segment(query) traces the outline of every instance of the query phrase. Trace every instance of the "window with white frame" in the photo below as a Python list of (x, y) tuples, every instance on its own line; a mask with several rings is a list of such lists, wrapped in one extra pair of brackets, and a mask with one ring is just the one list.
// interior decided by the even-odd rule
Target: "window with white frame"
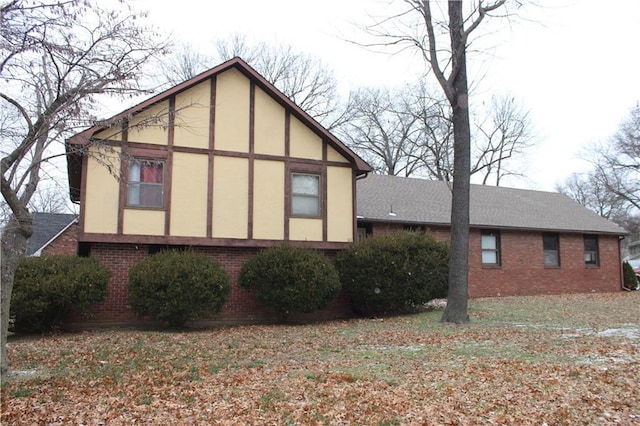
[(485, 265), (500, 265), (500, 235), (499, 231), (495, 230), (483, 230), (481, 234), (482, 264)]
[(292, 192), (291, 203), (291, 214), (294, 216), (320, 216), (320, 176), (316, 174), (293, 173), (291, 183)]
[(133, 207), (156, 208), (162, 208), (164, 204), (163, 200), (164, 186), (164, 160), (132, 158), (129, 162), (127, 188), (127, 207)]

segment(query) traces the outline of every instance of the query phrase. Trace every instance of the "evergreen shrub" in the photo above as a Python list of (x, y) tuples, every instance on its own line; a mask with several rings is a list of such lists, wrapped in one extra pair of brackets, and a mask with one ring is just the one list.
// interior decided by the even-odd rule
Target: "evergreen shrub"
[(438, 242), (429, 234), (413, 232), (401, 232), (393, 235), (383, 236), (374, 236), (353, 244), (351, 248), (338, 254), (336, 263), (344, 290), (350, 295), (354, 311), (359, 314), (370, 315), (405, 312), (422, 305), (431, 300), (447, 297), (449, 252), (448, 245)]
[(220, 311), (230, 292), (229, 276), (221, 266), (202, 254), (190, 250), (184, 251), (174, 251), (168, 250), (151, 255), (131, 268), (129, 272), (129, 303), (133, 310), (141, 316), (150, 316), (174, 327), (183, 327), (187, 321), (199, 319)]
[(627, 262), (623, 262), (623, 279), (624, 287), (631, 290), (637, 290), (640, 284), (640, 280), (633, 269), (631, 265)]
[(312, 313), (325, 307), (336, 298), (341, 289), (339, 277), (334, 265), (322, 252), (307, 248), (292, 247), (284, 245), (265, 249), (249, 260), (242, 266), (239, 277), (239, 284), (244, 288), (255, 292), (256, 298), (259, 302), (276, 310), (282, 321), (286, 321), (289, 314), (293, 312)]
[(81, 257), (66, 255), (57, 255), (53, 256), (28, 257), (21, 260), (15, 275), (10, 311), (11, 316), (15, 318), (14, 327), (17, 332), (46, 332), (63, 325), (63, 321), (72, 308), (83, 309), (90, 304), (104, 301), (108, 292), (109, 271), (97, 259), (90, 257)]

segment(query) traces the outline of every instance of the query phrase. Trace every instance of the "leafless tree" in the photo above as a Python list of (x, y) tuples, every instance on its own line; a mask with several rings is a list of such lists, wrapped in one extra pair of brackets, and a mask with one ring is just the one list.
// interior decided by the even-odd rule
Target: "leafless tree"
[(596, 147), (593, 157), (595, 167), (602, 182), (609, 191), (630, 203), (636, 209), (640, 210), (640, 103), (631, 110), (629, 115), (621, 124), (618, 131), (605, 146)]
[(41, 1), (11, 0), (0, 5), (0, 107), (1, 175), (1, 194), (11, 213), (8, 223), (2, 232), (1, 249), (1, 364), (2, 381), (6, 380), (8, 365), (6, 346), (10, 301), (15, 270), (26, 249), (26, 242), (33, 232), (33, 222), (29, 206), (40, 184), (43, 163), (55, 157), (64, 155), (63, 143), (65, 138), (93, 123), (96, 104), (99, 95), (131, 95), (140, 93), (139, 82), (143, 67), (148, 60), (164, 50), (165, 44), (152, 29), (141, 26), (141, 15), (120, 2), (113, 2), (113, 8), (107, 9), (89, 0)]
[(559, 192), (566, 195), (581, 205), (605, 218), (618, 222), (617, 219), (621, 219), (627, 216), (630, 212), (630, 205), (623, 199), (614, 193), (608, 190), (597, 170), (585, 173), (574, 173), (566, 179), (564, 183), (557, 184), (555, 189)]
[(530, 118), (530, 112), (526, 109), (511, 96), (497, 96), (493, 95), (489, 106), (483, 114), (484, 118), (479, 120), (476, 124), (475, 139), (472, 156), (474, 159), (471, 170), (471, 175), (482, 174), (482, 184), (489, 184), (490, 178), (494, 181), (496, 186), (500, 186), (500, 182), (505, 176), (522, 175), (519, 171), (508, 168), (509, 161), (522, 155), (532, 145), (533, 139), (532, 125)]
[(413, 93), (413, 106), (412, 110), (419, 122), (420, 133), (414, 143), (419, 147), (415, 151), (419, 157), (422, 174), (429, 178), (450, 182), (453, 180), (453, 131), (450, 108), (446, 100), (432, 94), (425, 87), (425, 83), (421, 82)]
[[(472, 2), (473, 7), (465, 14), (462, 1), (449, 0), (445, 17), (438, 17), (439, 3), (426, 0), (404, 0), (405, 9), (394, 16), (386, 17), (367, 28), (369, 33), (382, 39), (385, 46), (416, 49), (423, 57), (430, 71), (439, 84), (450, 106), (454, 143), (454, 173), (452, 199), (450, 261), (448, 303), (442, 317), (442, 321), (460, 323), (468, 322), (468, 262), (469, 240), (469, 202), (471, 155), (471, 130), (469, 114), (469, 95), (467, 71), (467, 51), (471, 35), (487, 17), (504, 9), (507, 0), (496, 0), (490, 1), (476, 0)], [(436, 7), (434, 15), (432, 8), (432, 3)]]
[(213, 58), (206, 54), (201, 52), (190, 43), (176, 43), (171, 54), (165, 56), (159, 63), (160, 76), (158, 78), (161, 88), (169, 88), (190, 79), (212, 67), (215, 61)]
[(218, 54), (222, 60), (227, 60), (237, 56), (241, 57), (301, 108), (328, 127), (333, 126), (325, 121), (334, 113), (337, 107), (337, 81), (333, 72), (319, 59), (310, 55), (296, 51), (290, 45), (276, 44), (269, 44), (264, 42), (250, 43), (242, 35), (234, 35), (229, 38), (221, 40), (217, 43)]
[(328, 129), (332, 130), (350, 118), (350, 111), (340, 99), (337, 90), (337, 80), (332, 70), (318, 58), (295, 50), (292, 46), (278, 43), (251, 42), (242, 34), (233, 34), (226, 38), (220, 39), (215, 42), (216, 51), (211, 53), (201, 53), (188, 44), (179, 45), (163, 67), (163, 77), (169, 84), (174, 85), (195, 76), (216, 64), (239, 56), (255, 69), (284, 94)]
[(352, 102), (350, 107), (354, 115), (349, 122), (340, 127), (339, 133), (345, 142), (371, 164), (376, 172), (384, 174), (410, 176), (419, 169), (421, 157), (416, 151), (418, 147), (414, 142), (420, 129), (417, 115), (413, 114), (408, 103), (402, 93), (396, 94), (393, 90), (386, 88), (379, 89), (369, 88), (362, 88), (352, 93)]
[(622, 122), (617, 132), (605, 143), (595, 144), (587, 148), (585, 156), (592, 165), (592, 169), (582, 174), (571, 175), (565, 182), (557, 185), (555, 189), (573, 199), (580, 204), (604, 217), (613, 221), (632, 233), (640, 233), (640, 105), (636, 105), (630, 112), (628, 117)]

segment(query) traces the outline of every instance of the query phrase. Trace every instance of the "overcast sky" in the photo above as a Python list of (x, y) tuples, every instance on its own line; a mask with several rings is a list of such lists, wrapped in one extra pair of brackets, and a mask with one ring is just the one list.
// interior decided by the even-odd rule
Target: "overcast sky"
[[(550, 190), (574, 171), (584, 170), (585, 164), (579, 158), (583, 146), (605, 139), (614, 133), (619, 123), (640, 99), (640, 0), (535, 0), (537, 7), (527, 7), (516, 19), (494, 21), (493, 36), (482, 37), (482, 45), (491, 48), (471, 60), (469, 66), (475, 78), (476, 101), (491, 93), (510, 93), (531, 111), (536, 133), (536, 144), (526, 158), (528, 178), (509, 181), (508, 186), (544, 190)], [(390, 10), (386, 1), (366, 0), (334, 0), (312, 1), (290, 0), (248, 0), (233, 2), (205, 2), (197, 0), (141, 0), (141, 8), (148, 10), (151, 23), (207, 53), (213, 41), (233, 33), (245, 34), (248, 39), (282, 43), (318, 57), (334, 70), (344, 91), (361, 86), (400, 85), (415, 78), (424, 68), (419, 58), (371, 52), (346, 41), (362, 37), (361, 27), (372, 22), (371, 16), (382, 16)], [(437, 2), (446, 7), (445, 0)]]

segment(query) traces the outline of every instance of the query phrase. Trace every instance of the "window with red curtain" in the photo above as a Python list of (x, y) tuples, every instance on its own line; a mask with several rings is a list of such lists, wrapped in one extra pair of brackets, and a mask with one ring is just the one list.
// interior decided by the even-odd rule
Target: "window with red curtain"
[(155, 208), (162, 208), (164, 204), (163, 201), (163, 191), (164, 161), (147, 159), (131, 159), (129, 163), (129, 167), (127, 187), (127, 206)]

